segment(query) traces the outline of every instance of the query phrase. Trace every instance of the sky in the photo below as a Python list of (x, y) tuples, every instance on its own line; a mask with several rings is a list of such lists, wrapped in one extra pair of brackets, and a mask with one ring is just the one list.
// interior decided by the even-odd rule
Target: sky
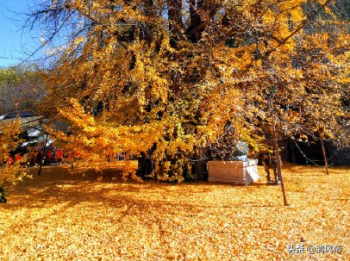
[[(32, 53), (37, 47), (39, 43), (40, 33), (39, 31), (33, 31), (29, 34), (28, 30), (22, 31), (22, 27), (26, 16), (20, 14), (29, 12), (29, 5), (34, 3), (36, 1), (28, 0), (0, 0), (0, 67), (5, 67), (18, 65), (22, 61), (28, 59), (30, 53)], [(43, 55), (41, 50), (32, 59), (38, 58)]]

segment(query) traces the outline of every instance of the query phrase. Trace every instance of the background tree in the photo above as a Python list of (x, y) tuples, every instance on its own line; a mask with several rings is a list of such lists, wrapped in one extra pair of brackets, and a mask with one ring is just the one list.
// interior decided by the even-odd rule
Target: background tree
[(4, 68), (0, 69), (0, 114), (4, 114), (10, 112), (14, 112), (18, 111), (25, 110), (33, 111), (36, 103), (43, 99), (45, 93), (43, 84), (41, 80), (41, 76), (42, 72), (34, 65), (23, 65), (18, 67)]

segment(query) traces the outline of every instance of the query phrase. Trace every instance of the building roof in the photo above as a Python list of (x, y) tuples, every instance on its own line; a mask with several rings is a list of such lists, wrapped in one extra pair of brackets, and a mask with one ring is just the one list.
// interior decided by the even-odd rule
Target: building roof
[(30, 128), (40, 125), (41, 122), (43, 118), (42, 116), (33, 116), (31, 117), (27, 116), (29, 117), (11, 118), (6, 118), (0, 119), (0, 134), (2, 134), (2, 126), (6, 124), (10, 124), (17, 120), (21, 121), (20, 122), (20, 129), (21, 131), (25, 131)]
[(34, 113), (25, 111), (21, 111), (19, 112), (11, 112), (6, 114), (4, 118), (5, 119), (10, 119), (19, 118), (17, 117), (23, 118), (34, 117), (35, 115)]

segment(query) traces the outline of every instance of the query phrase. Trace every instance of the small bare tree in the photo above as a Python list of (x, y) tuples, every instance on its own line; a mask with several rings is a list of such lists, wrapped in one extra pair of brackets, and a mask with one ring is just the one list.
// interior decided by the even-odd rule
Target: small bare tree
[(35, 103), (39, 101), (43, 98), (45, 94), (44, 87), (41, 80), (41, 71), (35, 66), (24, 66), (9, 68), (5, 68), (0, 70), (0, 114), (3, 114), (20, 110), (34, 110)]

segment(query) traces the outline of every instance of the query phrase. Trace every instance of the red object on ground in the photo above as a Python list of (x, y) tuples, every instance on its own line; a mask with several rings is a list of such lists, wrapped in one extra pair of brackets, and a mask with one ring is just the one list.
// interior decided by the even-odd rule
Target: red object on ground
[(62, 149), (58, 149), (57, 151), (56, 149), (56, 160), (55, 158), (56, 161), (64, 159), (63, 158), (63, 150)]
[(21, 160), (21, 156), (18, 152), (15, 156), (15, 160), (16, 162)]

